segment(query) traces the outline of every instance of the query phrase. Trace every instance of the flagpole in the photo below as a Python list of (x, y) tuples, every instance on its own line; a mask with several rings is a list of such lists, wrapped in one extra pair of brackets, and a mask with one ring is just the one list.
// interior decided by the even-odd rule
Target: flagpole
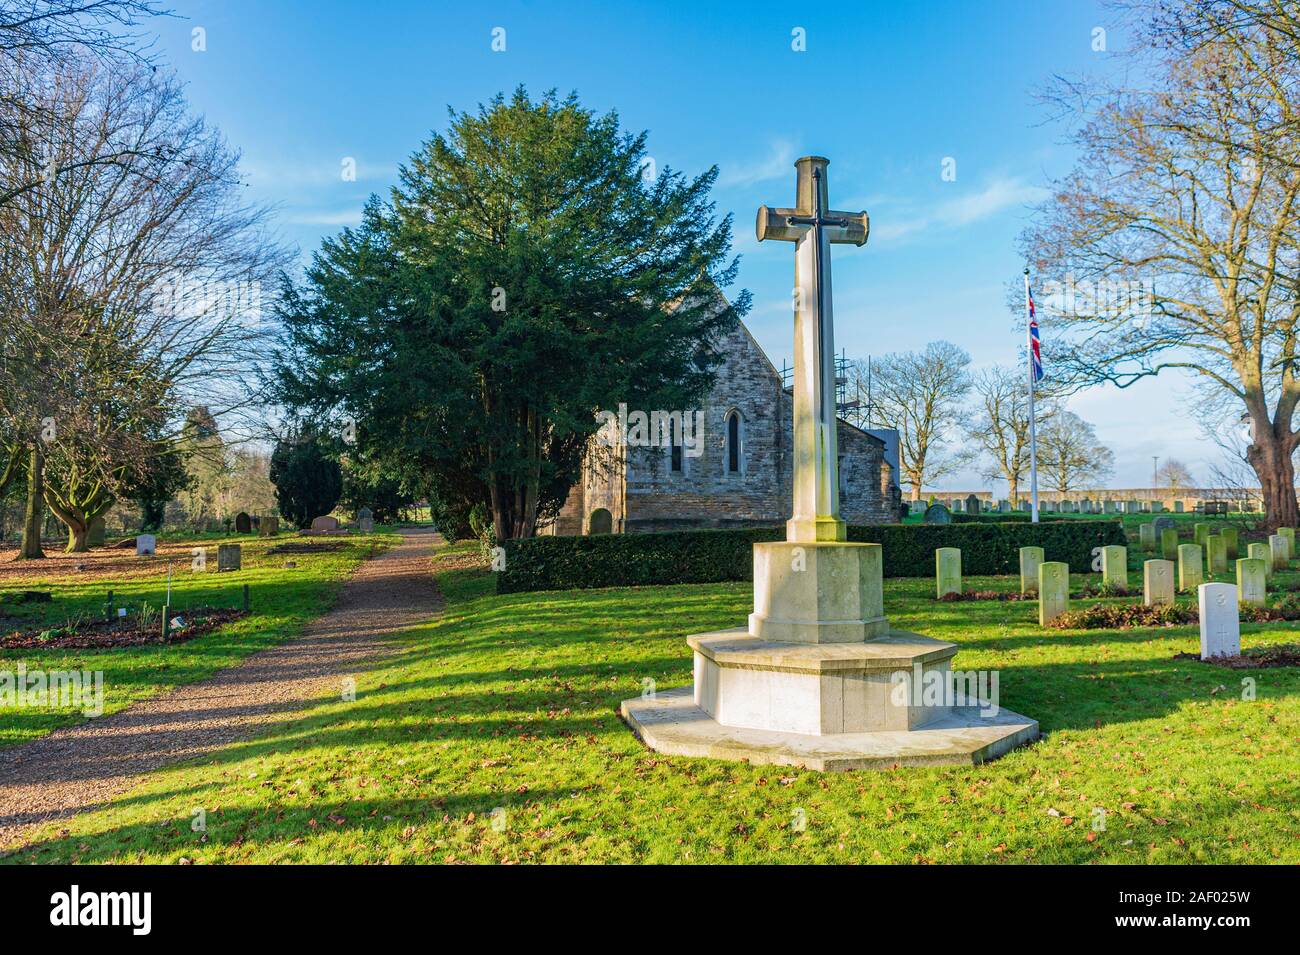
[(1028, 374), (1029, 388), (1030, 474), (1031, 510), (1031, 521), (1035, 523), (1039, 522), (1039, 506), (1037, 476), (1036, 447), (1035, 380), (1032, 334), (1030, 327), (1030, 301), (1029, 270), (1026, 266), (1024, 273)]

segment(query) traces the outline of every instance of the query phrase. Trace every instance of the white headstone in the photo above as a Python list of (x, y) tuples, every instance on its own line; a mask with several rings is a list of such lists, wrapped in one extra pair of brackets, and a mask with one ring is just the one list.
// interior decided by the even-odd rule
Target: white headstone
[(156, 553), (156, 539), (155, 535), (149, 534), (141, 534), (136, 537), (136, 556), (153, 555)]
[(1221, 656), (1236, 656), (1240, 654), (1240, 629), (1237, 590), (1235, 585), (1223, 583), (1200, 584), (1198, 589), (1201, 659)]

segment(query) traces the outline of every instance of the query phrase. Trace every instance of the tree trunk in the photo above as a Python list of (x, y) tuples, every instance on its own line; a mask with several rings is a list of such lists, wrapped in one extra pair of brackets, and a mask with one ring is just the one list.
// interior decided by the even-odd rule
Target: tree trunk
[(1295, 472), (1292, 454), (1294, 450), (1290, 437), (1279, 437), (1270, 432), (1257, 435), (1247, 454), (1248, 460), (1259, 478), (1264, 502), (1266, 528), (1272, 534), (1280, 527), (1297, 527), (1300, 523), (1300, 513), (1295, 492)]
[(89, 529), (87, 525), (75, 526), (69, 525), (68, 529), (69, 537), (66, 551), (70, 553), (80, 553), (89, 551), (88, 540), (88, 535)]
[(45, 557), (41, 545), (41, 534), (44, 506), (43, 454), (38, 440), (31, 448), (27, 478), (27, 497), (23, 536), (17, 559), (41, 559)]

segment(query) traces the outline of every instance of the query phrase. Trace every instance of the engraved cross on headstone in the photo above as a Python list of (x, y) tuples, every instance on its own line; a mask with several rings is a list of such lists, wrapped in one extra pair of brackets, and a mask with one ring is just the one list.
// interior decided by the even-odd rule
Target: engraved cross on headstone
[(844, 541), (846, 536), (844, 523), (840, 516), (838, 485), (836, 387), (829, 253), (829, 244), (865, 245), (870, 230), (867, 212), (854, 213), (827, 211), (826, 158), (811, 156), (797, 160), (796, 208), (775, 210), (762, 205), (757, 213), (756, 232), (758, 240), (772, 239), (796, 242), (794, 397), (794, 472), (793, 515), (787, 526), (787, 541)]

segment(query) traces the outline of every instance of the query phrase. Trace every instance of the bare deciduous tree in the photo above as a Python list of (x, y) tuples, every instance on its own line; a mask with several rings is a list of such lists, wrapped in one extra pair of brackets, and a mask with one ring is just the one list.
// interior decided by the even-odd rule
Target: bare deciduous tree
[(1045, 485), (1061, 494), (1066, 494), (1100, 482), (1113, 471), (1113, 452), (1102, 444), (1096, 436), (1094, 427), (1072, 412), (1058, 408), (1038, 431), (1038, 462), (1039, 472)]
[[(1245, 453), (1262, 486), (1269, 527), (1299, 524), (1293, 455), (1300, 441), (1295, 418), (1300, 397), (1296, 330), (1300, 302), (1300, 8), (1271, 0), (1180, 0), (1147, 10), (1144, 69), (1153, 77), (1139, 88), (1095, 82), (1066, 84), (1058, 93), (1061, 103), (1088, 118), (1074, 137), (1081, 157), (1075, 170), (1059, 183), (1025, 238), (1027, 255), (1060, 280), (1069, 275), (1104, 294), (1082, 294), (1054, 320), (1054, 367), (1078, 385), (1110, 381), (1122, 388), (1167, 369), (1186, 369), (1211, 393), (1225, 394), (1250, 418), (1252, 439)], [(1138, 282), (1154, 289), (1149, 305), (1134, 309), (1126, 294)]]
[(970, 457), (966, 451), (950, 447), (960, 431), (962, 403), (970, 390), (969, 355), (948, 341), (929, 343), (924, 351), (887, 354), (875, 368), (875, 396), (880, 418), (899, 432), (899, 455), (903, 481), (910, 485), (912, 501), (920, 500), (924, 486), (959, 468)]
[[(0, 189), (0, 205), (65, 171), (56, 155), (43, 156), (36, 176), (16, 177), (17, 168), (27, 168), (29, 144), (22, 133), (32, 125), (49, 121), (37, 115), (46, 105), (30, 84), (36, 76), (75, 69), (93, 61), (120, 66), (148, 62), (149, 41), (135, 29), (147, 18), (170, 15), (153, 0), (0, 0), (0, 162), (10, 168)], [(119, 164), (131, 158), (122, 145), (110, 143), (98, 154), (83, 153), (70, 161), (76, 164)]]
[[(1028, 379), (1026, 370), (995, 365), (978, 373), (973, 380), (973, 389), (979, 403), (968, 419), (970, 436), (982, 452), (986, 465), (982, 475), (987, 481), (1006, 481), (1010, 500), (1014, 502), (1020, 498), (1020, 487), (1030, 468), (1030, 435)], [(1039, 428), (1055, 413), (1051, 402), (1041, 401), (1036, 410)]]
[(1181, 460), (1169, 458), (1159, 468), (1156, 475), (1158, 485), (1167, 487), (1173, 495), (1177, 496), (1181, 491), (1189, 489), (1195, 486), (1195, 480), (1189, 468)]
[[(0, 206), (0, 226), (7, 238), (0, 256), (0, 309), (3, 313), (4, 362), (0, 368), (0, 436), (10, 453), (28, 461), (28, 484), (68, 527), (70, 550), (84, 550), (88, 526), (134, 485), (146, 484), (179, 438), (185, 408), (199, 392), (210, 407), (220, 407), (223, 394), (237, 402), (234, 369), (255, 370), (258, 328), (250, 323), (258, 294), (283, 260), (262, 229), (263, 210), (246, 208), (239, 195), (236, 156), (202, 120), (189, 115), (178, 81), (144, 66), (112, 71), (93, 65), (35, 74), (32, 88), (41, 108), (15, 116), (25, 144), (11, 177), (18, 182), (32, 178), (42, 155), (54, 156), (62, 172)], [(127, 157), (114, 165), (79, 161), (112, 149)], [(28, 535), (21, 556), (38, 556), (40, 544)]]

